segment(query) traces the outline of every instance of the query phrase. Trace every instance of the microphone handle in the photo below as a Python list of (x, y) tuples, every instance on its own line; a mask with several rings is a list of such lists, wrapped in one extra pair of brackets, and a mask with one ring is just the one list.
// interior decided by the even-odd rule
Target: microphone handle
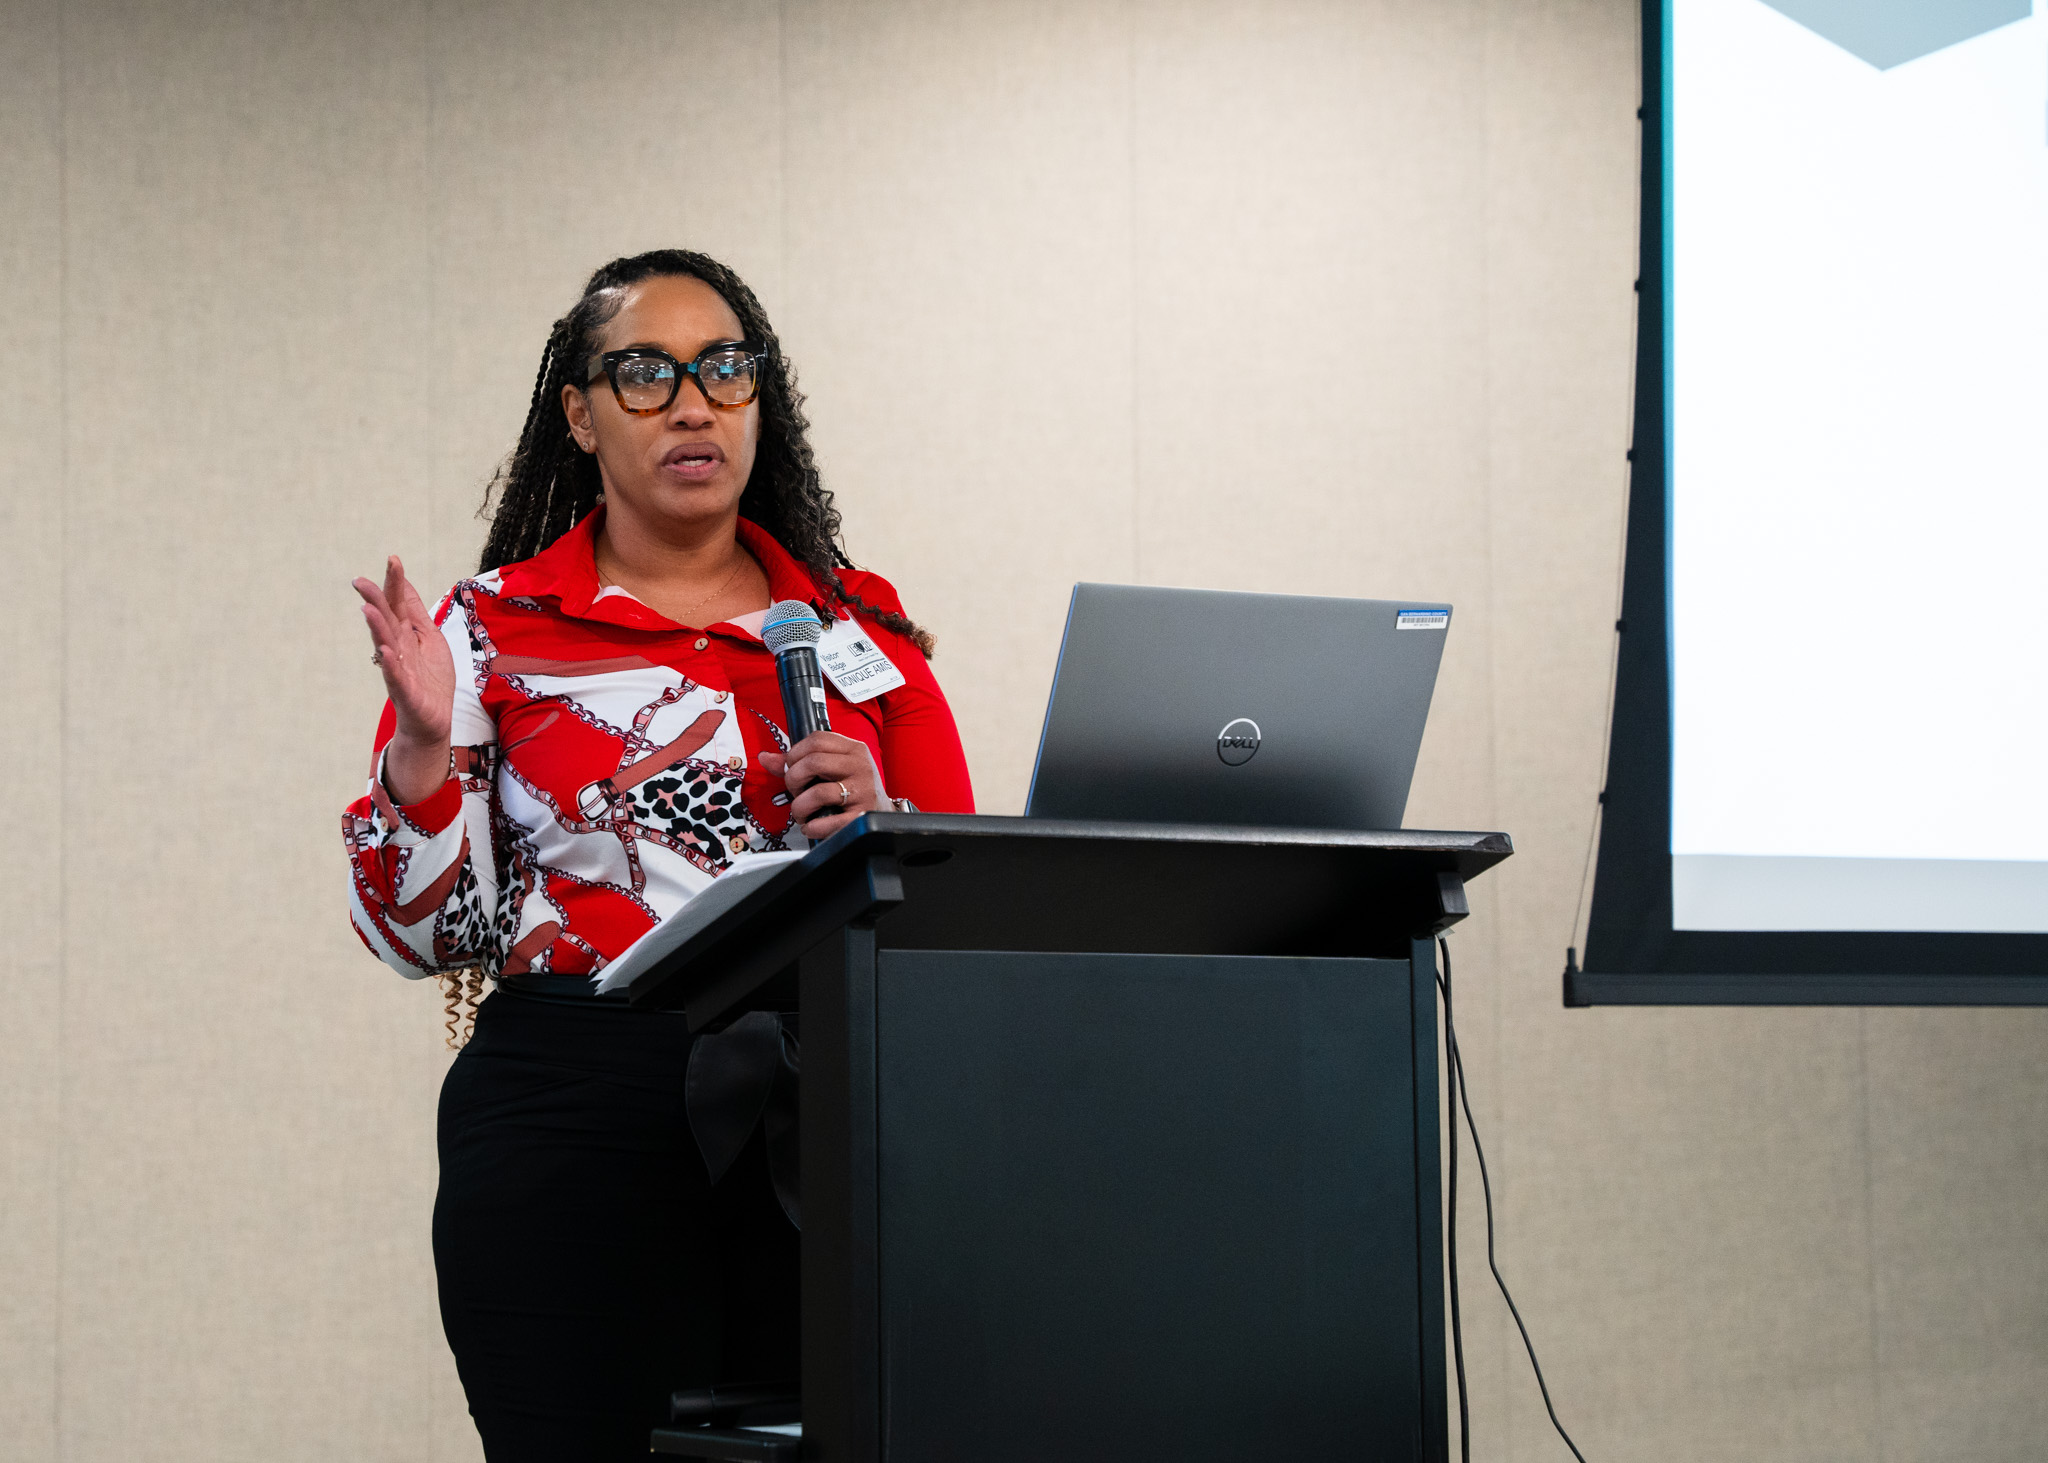
[(798, 645), (785, 650), (776, 657), (778, 680), (784, 707), (789, 739), (792, 746), (817, 731), (829, 730), (824, 680), (815, 651), (808, 646)]

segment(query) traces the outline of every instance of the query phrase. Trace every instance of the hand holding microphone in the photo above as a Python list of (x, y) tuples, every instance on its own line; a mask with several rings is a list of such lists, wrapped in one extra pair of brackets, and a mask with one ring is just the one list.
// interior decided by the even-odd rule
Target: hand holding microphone
[(762, 640), (775, 657), (791, 745), (787, 753), (763, 752), (759, 760), (769, 774), (782, 776), (792, 796), (791, 817), (809, 839), (820, 842), (864, 813), (887, 805), (878, 768), (866, 743), (830, 731), (824, 683), (815, 648), (823, 633), (823, 625), (811, 607), (801, 601), (785, 600), (772, 605), (763, 623)]

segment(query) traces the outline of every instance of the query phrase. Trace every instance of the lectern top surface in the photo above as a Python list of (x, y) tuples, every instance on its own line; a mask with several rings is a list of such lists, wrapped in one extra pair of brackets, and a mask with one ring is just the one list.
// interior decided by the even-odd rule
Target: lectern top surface
[(779, 871), (629, 985), (635, 1003), (677, 1004), (728, 969), (752, 972), (727, 983), (744, 986), (767, 965), (787, 964), (839, 922), (871, 923), (881, 948), (1063, 950), (1262, 955), (1404, 955), (1412, 938), (1426, 937), (1444, 911), (1442, 882), (1460, 885), (1512, 854), (1505, 833), (1257, 828), (910, 813), (868, 814)]
[(907, 837), (1043, 840), (1098, 840), (1134, 845), (1185, 844), (1375, 850), (1457, 855), (1459, 872), (1469, 878), (1512, 854), (1512, 841), (1507, 833), (1416, 830), (1371, 830), (1019, 817), (978, 814), (892, 813), (866, 814), (811, 851), (804, 864), (821, 864), (880, 835)]

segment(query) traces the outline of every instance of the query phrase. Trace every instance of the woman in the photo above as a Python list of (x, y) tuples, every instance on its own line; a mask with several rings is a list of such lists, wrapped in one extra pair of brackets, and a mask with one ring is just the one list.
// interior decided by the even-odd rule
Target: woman
[[(661, 251), (606, 264), (548, 338), (522, 437), (492, 489), (499, 495), (479, 575), (456, 585), (431, 615), (393, 556), (382, 583), (355, 580), (388, 695), (368, 791), (346, 814), (354, 927), (372, 951), (410, 977), (478, 966), (497, 981), (442, 1089), (434, 1241), (444, 1326), (490, 1460), (640, 1458), (672, 1387), (797, 1376), (796, 1231), (777, 1204), (758, 1133), (724, 1175), (710, 1174), (689, 1134), (681, 1096), (691, 1039), (682, 1020), (593, 995), (591, 976), (746, 852), (806, 847), (876, 808), (972, 811), (971, 789), (953, 718), (926, 662), (932, 645), (882, 578), (853, 570), (839, 543), (839, 517), (814, 465), (799, 396), (759, 302), (730, 269), (693, 252)], [(827, 697), (832, 728), (787, 747), (774, 665), (758, 634), (771, 601), (810, 601), (828, 625), (879, 650), (894, 669)]]

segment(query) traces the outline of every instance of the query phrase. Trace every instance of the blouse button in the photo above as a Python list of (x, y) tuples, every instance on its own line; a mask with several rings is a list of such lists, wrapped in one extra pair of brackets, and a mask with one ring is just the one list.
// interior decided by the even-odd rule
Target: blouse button
[(727, 764), (730, 769), (736, 771), (743, 769), (744, 765), (744, 760), (739, 756), (730, 756), (727, 760)]
[(708, 638), (700, 637), (695, 641), (694, 650), (701, 652), (708, 648)]
[(715, 704), (723, 704), (728, 698), (728, 692), (722, 691), (715, 693), (713, 699)]

